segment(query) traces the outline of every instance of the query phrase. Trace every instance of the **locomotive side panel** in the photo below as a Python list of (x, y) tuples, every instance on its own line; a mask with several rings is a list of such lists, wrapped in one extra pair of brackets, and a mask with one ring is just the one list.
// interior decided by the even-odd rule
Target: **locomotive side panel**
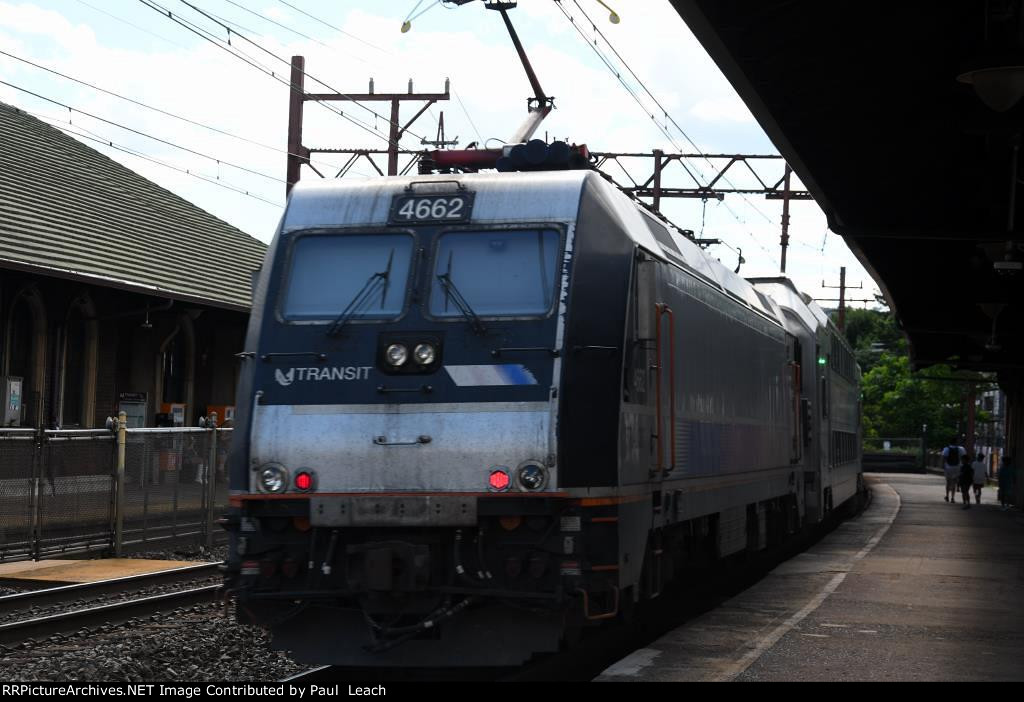
[(618, 485), (618, 444), (624, 332), (634, 244), (614, 210), (605, 199), (603, 189), (591, 186), (583, 190), (577, 225), (565, 331), (563, 372), (559, 429), (560, 455), (563, 459), (560, 469), (561, 487), (608, 487)]

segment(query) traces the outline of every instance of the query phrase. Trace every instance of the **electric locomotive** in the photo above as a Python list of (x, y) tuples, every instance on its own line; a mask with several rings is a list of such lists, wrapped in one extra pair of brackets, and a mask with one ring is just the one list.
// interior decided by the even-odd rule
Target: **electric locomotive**
[(231, 511), (223, 521), (232, 536), (226, 576), (241, 621), (270, 628), (273, 646), (309, 663), (388, 666), (519, 665), (535, 654), (556, 651), (587, 628), (626, 615), (639, 600), (654, 597), (687, 566), (767, 547), (855, 497), (860, 480), (856, 365), (848, 348), (821, 310), (783, 278), (748, 283), (641, 208), (591, 170), (435, 175), (297, 184), (257, 280), (240, 386), (231, 467)]

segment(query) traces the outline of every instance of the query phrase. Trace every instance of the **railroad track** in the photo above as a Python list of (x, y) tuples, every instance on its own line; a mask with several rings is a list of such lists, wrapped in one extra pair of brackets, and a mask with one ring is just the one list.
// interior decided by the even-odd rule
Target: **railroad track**
[[(135, 618), (143, 617), (178, 608), (214, 602), (222, 587), (218, 584), (183, 589), (92, 606), (82, 602), (91, 598), (135, 592), (144, 588), (190, 582), (200, 578), (215, 575), (221, 563), (210, 563), (145, 574), (88, 583), (50, 588), (0, 597), (0, 615), (16, 616), (21, 611), (29, 617), (0, 624), (0, 646), (13, 646), (29, 641), (110, 624), (119, 624)], [(34, 610), (40, 607), (67, 605), (71, 610), (41, 616), (35, 615)]]
[(300, 684), (316, 684), (352, 681), (378, 683), (424, 681), (559, 682), (592, 680), (610, 665), (632, 652), (647, 645), (676, 627), (710, 610), (754, 584), (778, 565), (808, 548), (841, 523), (842, 517), (837, 514), (829, 517), (817, 527), (768, 552), (755, 553), (745, 561), (718, 564), (713, 568), (693, 575), (686, 585), (676, 584), (665, 590), (659, 598), (642, 604), (632, 622), (610, 624), (598, 631), (593, 631), (569, 650), (536, 658), (519, 667), (506, 668), (399, 669), (334, 666), (318, 666), (279, 681)]

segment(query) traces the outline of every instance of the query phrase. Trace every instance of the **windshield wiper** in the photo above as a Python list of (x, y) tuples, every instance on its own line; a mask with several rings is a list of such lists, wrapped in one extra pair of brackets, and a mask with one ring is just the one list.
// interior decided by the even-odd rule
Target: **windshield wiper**
[(380, 272), (376, 272), (371, 275), (349, 303), (328, 328), (326, 332), (326, 336), (335, 336), (339, 334), (344, 325), (354, 317), (366, 304), (371, 298), (378, 284), (382, 283), (381, 298), (381, 306), (383, 308), (389, 285), (389, 280), (394, 254), (393, 248), (389, 255), (386, 269)]
[(464, 318), (468, 321), (474, 333), (482, 335), (487, 331), (479, 316), (474, 312), (472, 308), (451, 279), (450, 273), (437, 274), (436, 277), (445, 292), (446, 298), (450, 298), (462, 314)]

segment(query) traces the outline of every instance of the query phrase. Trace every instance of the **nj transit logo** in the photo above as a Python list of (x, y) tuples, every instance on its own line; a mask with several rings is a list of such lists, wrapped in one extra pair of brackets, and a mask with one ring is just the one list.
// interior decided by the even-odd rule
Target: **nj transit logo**
[(275, 369), (275, 378), (278, 384), (284, 387), (289, 386), (296, 382), (307, 382), (368, 380), (371, 366), (358, 367), (350, 366), (348, 367), (294, 367), (284, 371), (280, 369)]

